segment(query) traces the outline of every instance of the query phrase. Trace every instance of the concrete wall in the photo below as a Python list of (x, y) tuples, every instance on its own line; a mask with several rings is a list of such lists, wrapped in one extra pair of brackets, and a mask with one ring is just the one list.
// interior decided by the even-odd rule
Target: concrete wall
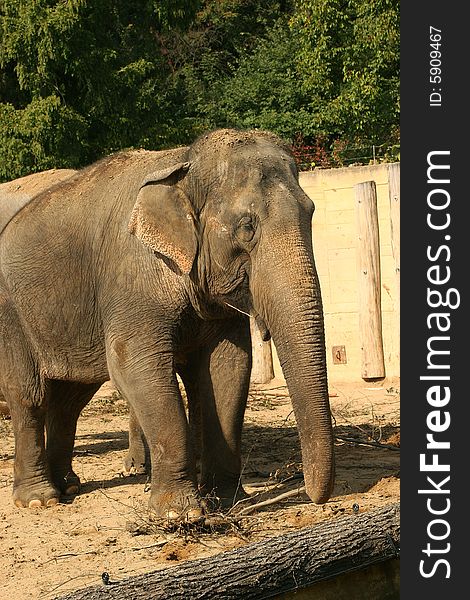
[[(388, 164), (321, 170), (301, 173), (300, 182), (303, 188), (312, 199), (316, 207), (313, 219), (313, 240), (316, 263), (321, 285), (325, 316), (326, 342), (328, 374), (330, 381), (361, 381), (361, 352), (359, 331), (357, 259), (356, 254), (358, 236), (356, 222), (354, 185), (366, 181), (376, 181), (380, 244), (382, 328), (386, 378), (392, 380), (399, 377), (399, 292), (391, 243), (391, 229), (388, 175)], [(346, 364), (334, 364), (332, 350), (334, 346), (344, 346), (346, 351)], [(282, 373), (274, 348), (273, 355), (275, 375), (282, 378)]]

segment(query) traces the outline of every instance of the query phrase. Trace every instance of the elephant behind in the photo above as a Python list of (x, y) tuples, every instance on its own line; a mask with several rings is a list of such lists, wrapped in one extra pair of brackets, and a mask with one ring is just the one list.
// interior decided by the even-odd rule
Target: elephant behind
[[(297, 169), (290, 150), (271, 133), (218, 130), (200, 137), (190, 146), (162, 152), (130, 151), (112, 155), (34, 197), (9, 221), (0, 236), (0, 388), (10, 406), (16, 446), (13, 500), (19, 506), (49, 506), (58, 503), (61, 493), (77, 493), (80, 481), (71, 466), (77, 416), (103, 382), (110, 378), (129, 403), (143, 429), (151, 457), (152, 483), (150, 507), (156, 514), (170, 518), (200, 519), (207, 508), (205, 496), (217, 497), (222, 507), (231, 505), (241, 494), (241, 436), (251, 368), (250, 318), (254, 319), (265, 337), (273, 336), (293, 404), (300, 436), (307, 493), (314, 502), (325, 503), (331, 492), (334, 475), (333, 441), (327, 384), (322, 305), (311, 240), (312, 203), (299, 186)], [(199, 478), (187, 419), (176, 375), (180, 376), (187, 392), (189, 411), (200, 424), (201, 438)]]
[[(0, 234), (11, 219), (26, 204), (31, 200), (33, 196), (58, 183), (67, 179), (77, 172), (71, 169), (52, 169), (47, 171), (30, 175), (8, 182), (0, 184)], [(4, 399), (0, 393), (0, 414), (7, 417), (10, 413), (9, 409)]]
[(33, 174), (4, 183), (0, 184), (0, 233), (15, 214), (36, 195), (53, 186), (69, 178), (78, 172), (72, 169), (53, 169)]

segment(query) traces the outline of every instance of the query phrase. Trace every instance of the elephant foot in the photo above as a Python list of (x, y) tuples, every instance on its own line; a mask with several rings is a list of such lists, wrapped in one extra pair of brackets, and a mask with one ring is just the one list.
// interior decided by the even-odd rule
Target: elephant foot
[(148, 471), (145, 457), (136, 457), (135, 455), (128, 453), (124, 460), (122, 472), (124, 476), (130, 476), (142, 474), (146, 474)]
[(192, 489), (188, 490), (168, 491), (152, 493), (149, 503), (149, 509), (154, 519), (161, 519), (171, 524), (186, 523), (195, 524), (204, 520), (205, 510), (204, 502), (200, 498), (199, 494)]
[(201, 484), (200, 491), (207, 505), (209, 512), (224, 512), (229, 510), (240, 501), (247, 499), (250, 497), (246, 492), (241, 484), (222, 486), (220, 485), (210, 491), (207, 485)]
[(44, 482), (39, 484), (29, 484), (23, 483), (15, 486), (13, 493), (13, 503), (19, 508), (33, 508), (50, 507), (59, 504), (60, 494), (59, 490), (47, 482)]
[(81, 483), (79, 478), (73, 470), (68, 470), (65, 475), (53, 476), (53, 480), (58, 489), (60, 490), (63, 495), (68, 496), (79, 494)]
[(219, 499), (219, 506), (221, 511), (227, 511), (231, 509), (239, 502), (243, 500), (246, 500), (250, 498), (249, 493), (248, 495), (242, 487), (234, 494), (221, 494), (218, 499)]

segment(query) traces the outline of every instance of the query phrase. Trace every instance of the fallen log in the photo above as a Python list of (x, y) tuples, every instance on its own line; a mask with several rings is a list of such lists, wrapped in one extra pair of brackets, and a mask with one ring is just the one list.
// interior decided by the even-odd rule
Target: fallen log
[[(188, 561), (179, 566), (159, 570), (113, 582), (112, 573), (107, 585), (93, 586), (61, 596), (59, 600), (84, 600), (121, 599), (145, 600), (156, 598), (166, 598), (186, 600), (215, 598), (220, 599), (261, 599), (277, 596), (314, 585), (327, 579), (362, 570), (373, 569), (385, 562), (397, 564), (399, 541), (399, 504), (395, 503), (373, 511), (334, 518), (314, 526), (252, 544), (208, 558)], [(348, 598), (356, 597), (346, 588)], [(394, 597), (382, 594), (381, 598)], [(309, 598), (326, 597), (309, 595)]]

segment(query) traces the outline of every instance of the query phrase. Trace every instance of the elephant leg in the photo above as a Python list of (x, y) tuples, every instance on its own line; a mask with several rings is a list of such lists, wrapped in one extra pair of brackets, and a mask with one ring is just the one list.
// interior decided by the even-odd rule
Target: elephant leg
[(194, 457), (192, 452), (187, 418), (177, 380), (171, 353), (134, 347), (135, 336), (130, 341), (114, 339), (108, 351), (108, 363), (110, 374), (116, 386), (132, 407), (141, 426), (149, 448), (151, 460), (151, 496), (149, 502), (150, 509), (156, 516), (175, 520), (179, 519), (196, 520), (203, 516), (197, 486)]
[(60, 493), (57, 487), (53, 484), (46, 453), (44, 432), (48, 391), (48, 385), (35, 380), (32, 386), (34, 390), (29, 389), (22, 383), (17, 385), (11, 380), (3, 389), (10, 408), (15, 440), (15, 452), (13, 498), (15, 505), (21, 508), (30, 508), (56, 505), (59, 501)]
[(196, 470), (200, 473), (200, 465), (202, 453), (202, 420), (200, 396), (198, 387), (197, 374), (194, 373), (192, 368), (186, 365), (182, 368), (178, 368), (178, 372), (184, 385), (187, 399), (187, 411), (192, 452), (194, 456), (196, 464)]
[(72, 458), (78, 417), (83, 409), (99, 388), (101, 384), (83, 384), (74, 382), (58, 381), (51, 381), (48, 407), (46, 419), (46, 426), (47, 440), (46, 449), (52, 480), (57, 488), (65, 495), (77, 494), (81, 486), (79, 478), (72, 469)]
[(142, 429), (132, 406), (129, 406), (129, 449), (124, 461), (124, 474), (127, 475), (150, 473), (150, 452)]
[(241, 481), (241, 440), (243, 421), (249, 388), (251, 365), (251, 343), (248, 323), (243, 319), (235, 319), (220, 327), (216, 331), (211, 343), (198, 357), (193, 359), (193, 383), (201, 409), (202, 454), (201, 459), (200, 488), (202, 494), (217, 498), (220, 508), (228, 508), (239, 499), (246, 496)]
[(11, 414), (15, 437), (15, 452), (13, 498), (15, 505), (22, 508), (29, 507), (51, 506), (59, 503), (60, 491), (52, 482), (45, 447), (44, 431), (45, 419), (45, 411), (43, 407), (25, 406), (16, 400), (11, 402)]
[(50, 506), (59, 503), (60, 492), (52, 483), (45, 447), (44, 430), (50, 383), (42, 378), (21, 329), (21, 325), (13, 311), (7, 305), (0, 302), (0, 322), (4, 325), (0, 337), (0, 386), (10, 410), (15, 440), (15, 453), (13, 495), (13, 501), (19, 507), (29, 507)]

